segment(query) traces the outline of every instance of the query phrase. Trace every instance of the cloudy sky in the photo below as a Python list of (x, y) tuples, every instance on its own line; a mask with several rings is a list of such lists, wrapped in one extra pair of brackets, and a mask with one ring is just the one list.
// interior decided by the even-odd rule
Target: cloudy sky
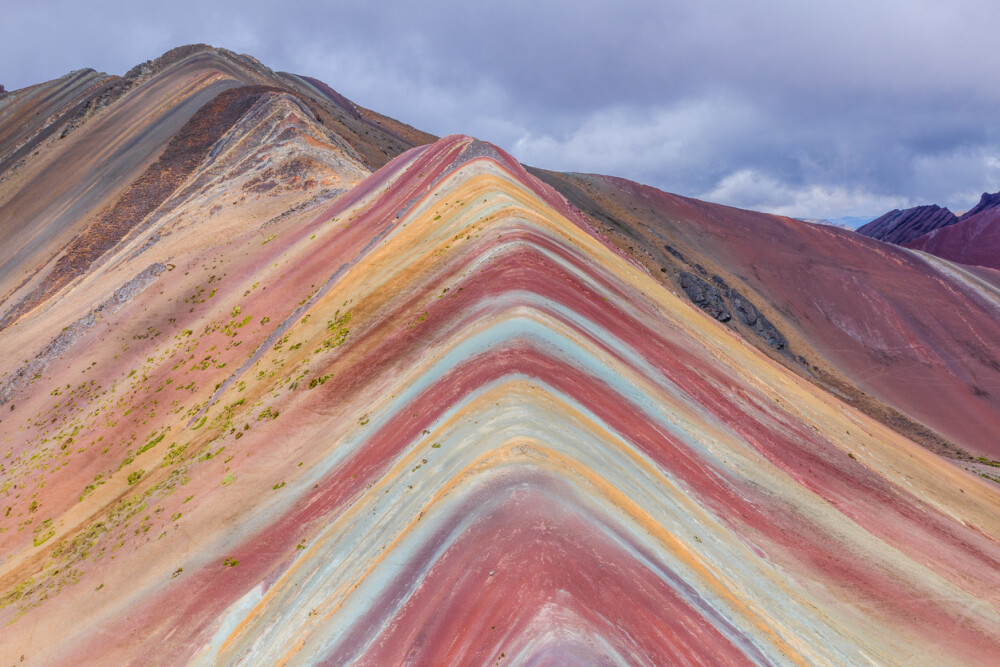
[(318, 1), (178, 0), (160, 2), (0, 0), (0, 83), (13, 90), (84, 66), (118, 74), (179, 44), (203, 42), (254, 55), (270, 67), (318, 77), (358, 103), (439, 135), (462, 132), (495, 142), (526, 163), (551, 169), (619, 174), (673, 192), (737, 206), (808, 218), (874, 217), (891, 208), (934, 202), (962, 211), (977, 202), (980, 192), (1000, 190), (1000, 52), (1000, 3), (990, 0), (649, 0)]

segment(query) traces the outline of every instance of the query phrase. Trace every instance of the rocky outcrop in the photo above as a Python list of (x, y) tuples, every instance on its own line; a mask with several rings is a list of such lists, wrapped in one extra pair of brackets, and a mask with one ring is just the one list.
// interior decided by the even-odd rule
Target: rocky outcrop
[(722, 295), (717, 287), (693, 274), (688, 272), (680, 272), (680, 284), (685, 293), (692, 302), (711, 316), (721, 322), (728, 322), (733, 318)]
[(902, 245), (914, 240), (934, 230), (957, 223), (960, 219), (949, 210), (935, 205), (926, 205), (903, 210), (895, 209), (857, 229), (858, 233), (884, 242)]
[(778, 351), (785, 351), (788, 347), (788, 340), (760, 311), (753, 303), (737, 290), (730, 287), (719, 275), (713, 275), (711, 283), (690, 272), (682, 271), (679, 275), (681, 288), (693, 303), (720, 322), (731, 322), (734, 312), (741, 323), (763, 339), (768, 346)]
[(728, 298), (733, 310), (741, 322), (764, 340), (768, 346), (778, 351), (785, 351), (788, 347), (788, 342), (786, 338), (759, 310), (752, 302), (735, 289), (730, 287), (719, 275), (713, 275), (712, 280), (718, 287), (720, 292)]

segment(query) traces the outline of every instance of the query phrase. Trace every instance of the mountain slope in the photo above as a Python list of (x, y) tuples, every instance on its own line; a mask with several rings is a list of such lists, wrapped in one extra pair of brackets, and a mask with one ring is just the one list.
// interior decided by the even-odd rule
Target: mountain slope
[(962, 214), (959, 218), (960, 222), (973, 217), (987, 210), (994, 210), (1000, 207), (1000, 192), (994, 193), (988, 193), (984, 192), (981, 196), (980, 201), (976, 206)]
[[(190, 175), (190, 171), (206, 157), (206, 152), (239, 115), (234, 104), (237, 99), (250, 102), (250, 96), (286, 94), (294, 97), (319, 134), (335, 136), (340, 147), (370, 171), (413, 145), (434, 139), (393, 121), (363, 117), (355, 106), (341, 107), (330, 89), (321, 90), (298, 76), (275, 74), (253, 59), (203, 45), (179, 48), (132, 70), (122, 78), (79, 72), (54, 82), (6, 95), (0, 103), (0, 136), (13, 138), (0, 144), (8, 147), (0, 161), (6, 168), (0, 188), (0, 302), (5, 325), (73, 278), (118, 241)], [(163, 173), (157, 172), (157, 158), (177, 135), (188, 138), (173, 147), (174, 159)], [(229, 101), (218, 97), (225, 90), (248, 87)], [(133, 182), (145, 173), (149, 187), (136, 190)], [(47, 124), (25, 123), (23, 118), (44, 115)], [(74, 164), (73, 170), (58, 168), (63, 164)], [(66, 271), (66, 264), (75, 265), (76, 271)]]
[(957, 223), (959, 218), (946, 208), (942, 208), (935, 205), (926, 205), (903, 210), (895, 209), (872, 221), (856, 229), (857, 233), (888, 243), (903, 245), (934, 230), (943, 228)]
[[(228, 95), (213, 94), (127, 170), (85, 222), (43, 216), (23, 228), (54, 238), (18, 260), (35, 281), (11, 293), (19, 297), (53, 274), (65, 227), (92, 229), (124, 203), (141, 212), (78, 273), (19, 310), (0, 335), (3, 386), (0, 536), (0, 659), (45, 664), (500, 663), (745, 664), (986, 663), (1000, 650), (1000, 487), (929, 451), (917, 415), (898, 425), (874, 408), (923, 396), (893, 385), (931, 376), (947, 400), (967, 377), (990, 383), (987, 337), (995, 323), (995, 293), (955, 267), (836, 230), (686, 200), (616, 179), (528, 171), (497, 147), (459, 135), (407, 149), (427, 136), (358, 108), (317, 81), (270, 72), (247, 57), (234, 57), (265, 80), (219, 76), (218, 51), (197, 46), (68, 135), (83, 133), (140, 98), (150, 104), (117, 129), (123, 136), (191, 98), (165, 96), (162, 109), (141, 95), (167, 95), (174, 67), (204, 68)], [(886, 354), (879, 405), (859, 393), (861, 367)], [(892, 309), (888, 325), (858, 307), (859, 292)], [(891, 292), (912, 282), (927, 295), (916, 305)], [(955, 333), (931, 322), (954, 311), (965, 318)], [(892, 348), (892, 336), (922, 341), (914, 353)], [(855, 288), (832, 290), (847, 270), (858, 276)], [(819, 306), (833, 332), (807, 318)], [(37, 161), (65, 149), (44, 141)], [(967, 406), (992, 420), (992, 401)], [(177, 154), (183, 177), (166, 179)], [(913, 353), (935, 372), (924, 377)]]
[(922, 251), (958, 263), (996, 269), (1000, 269), (1000, 193), (993, 195), (984, 194), (981, 202), (955, 225), (935, 230), (906, 244), (906, 247)]
[(845, 230), (739, 210), (672, 195), (620, 179), (580, 174), (556, 174), (538, 170), (533, 172), (554, 186), (609, 236), (623, 251), (631, 253), (668, 287), (687, 296), (717, 320), (731, 313), (726, 324), (754, 345), (807, 380), (830, 391), (886, 425), (944, 455), (969, 460), (969, 453), (1000, 459), (1000, 446), (994, 435), (1000, 427), (1000, 354), (992, 341), (1000, 340), (1000, 302), (996, 286), (958, 267), (918, 257), (904, 249), (871, 241)]
[(950, 211), (934, 206), (923, 206), (904, 211), (894, 210), (858, 229), (858, 233), (887, 242), (922, 251), (957, 263), (994, 269), (1000, 268), (1000, 232), (998, 220), (1000, 208), (1000, 193), (983, 193), (978, 204), (957, 218)]

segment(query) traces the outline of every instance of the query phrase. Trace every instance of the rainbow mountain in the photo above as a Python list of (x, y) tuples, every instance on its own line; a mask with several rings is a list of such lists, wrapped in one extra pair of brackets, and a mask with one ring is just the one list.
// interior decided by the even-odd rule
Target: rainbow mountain
[(1000, 381), (998, 275), (840, 230), (686, 199), (615, 178), (527, 169), (498, 147), (460, 134), (439, 139), (354, 104), (318, 80), (272, 71), (252, 58), (201, 45), (180, 48), (116, 78), (87, 70), (0, 97), (0, 402), (0, 659), (33, 664), (990, 664), (1000, 649)]

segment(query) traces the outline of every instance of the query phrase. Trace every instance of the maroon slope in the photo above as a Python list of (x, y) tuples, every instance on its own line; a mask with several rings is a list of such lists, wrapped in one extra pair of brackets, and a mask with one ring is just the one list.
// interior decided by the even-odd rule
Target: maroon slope
[(858, 233), (884, 242), (903, 245), (931, 231), (953, 225), (960, 220), (950, 210), (934, 205), (926, 205), (903, 210), (893, 210), (857, 229)]
[(988, 207), (954, 225), (935, 230), (905, 245), (910, 248), (924, 251), (945, 259), (964, 264), (1000, 269), (1000, 208)]
[[(1000, 353), (993, 342), (1000, 339), (1000, 308), (992, 291), (897, 246), (880, 243), (849, 231), (687, 199), (618, 178), (534, 171), (593, 219), (612, 241), (716, 319), (724, 320), (723, 306), (732, 314), (726, 323), (759, 348), (808, 379), (827, 388), (890, 427), (944, 455), (968, 459), (957, 447), (998, 459), (1000, 449)], [(760, 326), (760, 315), (771, 327)]]

